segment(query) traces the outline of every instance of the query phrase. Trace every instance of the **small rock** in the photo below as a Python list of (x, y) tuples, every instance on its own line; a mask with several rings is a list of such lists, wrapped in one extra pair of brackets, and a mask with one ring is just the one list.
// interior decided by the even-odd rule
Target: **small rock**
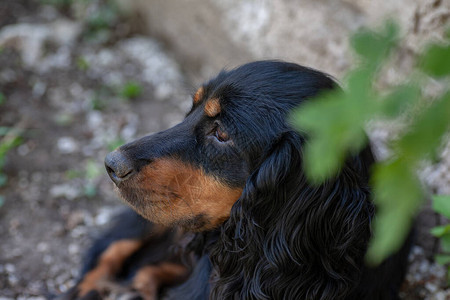
[(13, 47), (19, 50), (21, 54), (23, 62), (31, 68), (42, 64), (41, 59), (44, 53), (44, 46), (46, 41), (52, 41), (56, 43), (60, 46), (73, 44), (81, 32), (81, 24), (67, 20), (59, 20), (49, 24), (15, 24), (4, 27), (0, 32), (0, 47)]
[(72, 200), (76, 198), (81, 194), (80, 190), (73, 186), (74, 185), (66, 184), (61, 184), (59, 185), (55, 185), (51, 187), (49, 192), (51, 197), (56, 198), (63, 197), (69, 200)]
[(438, 289), (438, 288), (434, 283), (428, 282), (426, 283), (425, 284), (425, 288), (429, 291), (433, 293), (435, 293)]
[(110, 209), (101, 209), (97, 216), (95, 218), (95, 224), (98, 225), (104, 225), (108, 223), (110, 221), (113, 214), (112, 210)]
[(49, 248), (50, 248), (48, 244), (49, 243), (41, 242), (39, 244), (38, 242), (37, 248), (36, 248), (38, 252), (48, 252)]
[(52, 53), (48, 55), (43, 59), (40, 62), (37, 69), (41, 73), (45, 73), (55, 68), (58, 69), (63, 69), (69, 67), (71, 63), (71, 53), (72, 49), (68, 46), (62, 46), (58, 48), (58, 50), (54, 53)]
[(66, 224), (66, 228), (69, 230), (71, 230), (76, 227), (80, 225), (85, 224), (85, 215), (84, 211), (78, 210), (69, 215)]
[(103, 122), (103, 117), (101, 113), (97, 111), (90, 111), (87, 115), (87, 124), (90, 129), (94, 130), (99, 127), (100, 127)]
[(21, 156), (25, 156), (29, 154), (30, 150), (30, 146), (29, 148), (28, 144), (25, 143), (21, 145), (17, 148), (17, 153)]
[(17, 75), (15, 71), (11, 69), (5, 69), (0, 72), (0, 81), (2, 81), (4, 83), (8, 83), (13, 82), (17, 80)]
[(4, 266), (4, 267), (7, 273), (14, 273), (16, 270), (15, 266), (13, 264), (9, 264), (9, 263)]
[(43, 173), (39, 172), (33, 172), (31, 176), (33, 183), (38, 183), (43, 182), (41, 181), (45, 178), (44, 177)]
[(448, 299), (447, 296), (448, 298), (448, 293), (446, 297), (446, 295), (447, 294), (442, 291), (440, 291), (434, 294), (434, 298), (432, 299), (437, 300), (444, 300)]
[(75, 140), (71, 137), (61, 137), (57, 142), (57, 147), (61, 154), (69, 154), (75, 152), (78, 148), (78, 146)]
[(87, 228), (84, 226), (79, 226), (70, 231), (70, 236), (73, 238), (79, 238), (86, 235), (87, 233)]
[(52, 256), (47, 254), (48, 255), (44, 255), (43, 260), (44, 264), (49, 265), (53, 263), (53, 261), (54, 261)]
[(9, 274), (8, 277), (8, 283), (12, 286), (16, 286), (19, 282), (19, 280), (17, 276), (12, 274)]
[(82, 30), (82, 24), (79, 22), (73, 22), (69, 20), (65, 19), (59, 19), (51, 24), (50, 27), (52, 35), (52, 39), (60, 45), (70, 45), (74, 43), (80, 34)]
[(0, 47), (13, 47), (20, 50), (23, 62), (28, 66), (33, 66), (37, 64), (42, 55), (44, 42), (51, 34), (48, 26), (41, 24), (16, 24), (12, 25), (6, 26), (0, 31)]
[(69, 245), (68, 250), (69, 254), (74, 255), (78, 254), (79, 252), (80, 254), (80, 248), (78, 244), (75, 244), (73, 243)]
[(33, 86), (32, 93), (35, 98), (39, 98), (43, 96), (46, 91), (47, 87), (47, 85), (46, 83), (41, 81), (37, 81)]

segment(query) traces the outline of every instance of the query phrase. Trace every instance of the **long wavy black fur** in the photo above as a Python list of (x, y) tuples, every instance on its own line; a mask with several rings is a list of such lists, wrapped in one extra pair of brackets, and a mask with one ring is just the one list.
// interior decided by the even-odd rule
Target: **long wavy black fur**
[(271, 152), (261, 165), (249, 178), (241, 198), (233, 207), (230, 218), (222, 228), (221, 237), (210, 252), (213, 264), (218, 270), (220, 277), (214, 284), (212, 295), (214, 299), (233, 299), (236, 295), (240, 299), (343, 299), (351, 293), (361, 276), (363, 259), (370, 236), (370, 221), (374, 212), (366, 179), (361, 177), (359, 167), (350, 165), (344, 169), (338, 177), (319, 186), (312, 185), (306, 180), (302, 170), (302, 140), (294, 132), (286, 132), (273, 147)]
[[(259, 133), (266, 136), (276, 135), (270, 145), (252, 145), (263, 150), (249, 151), (259, 154), (249, 161), (256, 161), (246, 182), (242, 195), (232, 208), (230, 218), (219, 228), (218, 237), (208, 246), (200, 245), (203, 250), (202, 265), (203, 270), (212, 270), (213, 275), (208, 282), (209, 299), (318, 299), (322, 300), (341, 299), (398, 299), (398, 290), (403, 279), (407, 261), (407, 255), (411, 243), (409, 239), (400, 251), (376, 268), (367, 268), (363, 262), (371, 235), (371, 222), (375, 214), (369, 183), (369, 172), (374, 159), (369, 146), (348, 158), (338, 175), (319, 185), (314, 185), (306, 179), (303, 169), (303, 147), (307, 141), (306, 137), (293, 130), (285, 121), (285, 113), (305, 99), (324, 89), (336, 88), (334, 82), (324, 74), (287, 63), (259, 62), (243, 66), (237, 71), (220, 74), (215, 81), (234, 82), (226, 86), (224, 100), (231, 93), (245, 99), (254, 99), (251, 105), (272, 105), (266, 119), (258, 119), (254, 131), (264, 128), (268, 131)], [(195, 293), (199, 280), (192, 278), (173, 294), (172, 300), (189, 293), (191, 299), (206, 299), (205, 294)], [(241, 111), (234, 111), (233, 118), (262, 118), (253, 114), (251, 109)], [(251, 72), (254, 77), (248, 76), (246, 72)], [(248, 127), (242, 130), (253, 130)]]
[[(197, 235), (195, 248), (204, 250), (199, 264), (188, 282), (178, 289), (170, 299), (179, 299), (180, 295), (189, 295), (191, 299), (204, 299), (205, 293), (197, 293), (207, 289), (211, 299), (384, 299), (374, 294), (366, 295), (371, 291), (369, 286), (366, 290), (357, 290), (363, 276), (367, 270), (364, 266), (363, 260), (371, 234), (370, 221), (374, 214), (374, 207), (370, 199), (370, 192), (367, 182), (368, 167), (373, 160), (369, 148), (363, 152), (368, 157), (363, 161), (360, 156), (349, 159), (346, 166), (337, 177), (317, 187), (306, 180), (302, 170), (302, 145), (305, 141), (295, 132), (285, 132), (275, 143), (259, 167), (248, 179), (242, 196), (233, 207), (230, 218), (220, 229), (219, 237), (214, 237), (214, 242), (207, 246), (204, 232)], [(208, 274), (212, 268), (217, 273), (210, 285), (199, 288), (198, 283), (202, 281), (196, 274), (207, 270)]]

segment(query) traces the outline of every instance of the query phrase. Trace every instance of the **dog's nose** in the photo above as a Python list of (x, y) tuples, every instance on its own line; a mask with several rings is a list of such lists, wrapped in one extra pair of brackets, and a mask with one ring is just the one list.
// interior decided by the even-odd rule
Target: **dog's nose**
[(105, 159), (105, 167), (110, 177), (115, 184), (118, 185), (122, 182), (130, 178), (135, 172), (131, 162), (126, 156), (119, 151), (115, 150), (107, 155)]

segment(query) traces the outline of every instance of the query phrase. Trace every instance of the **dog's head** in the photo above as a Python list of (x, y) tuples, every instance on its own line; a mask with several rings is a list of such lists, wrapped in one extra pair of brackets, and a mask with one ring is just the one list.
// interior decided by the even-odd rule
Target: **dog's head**
[(313, 96), (322, 90), (334, 88), (335, 84), (329, 77), (322, 73), (295, 64), (273, 61), (262, 61), (247, 64), (230, 71), (224, 71), (198, 89), (193, 98), (193, 105), (183, 122), (170, 129), (142, 138), (121, 147), (108, 155), (105, 160), (106, 169), (118, 188), (121, 197), (143, 216), (153, 222), (168, 225), (179, 225), (191, 230), (199, 231), (215, 228), (229, 218), (232, 207), (241, 196), (248, 179), (270, 154), (274, 145), (288, 132), (293, 132), (286, 119), (288, 112), (305, 99)]

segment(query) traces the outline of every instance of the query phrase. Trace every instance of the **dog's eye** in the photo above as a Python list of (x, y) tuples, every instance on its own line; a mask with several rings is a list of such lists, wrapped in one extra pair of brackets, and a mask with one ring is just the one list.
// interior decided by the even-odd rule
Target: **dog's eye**
[(221, 142), (225, 142), (229, 140), (229, 137), (227, 133), (221, 130), (221, 129), (218, 125), (215, 130), (214, 135), (217, 139), (217, 140)]

